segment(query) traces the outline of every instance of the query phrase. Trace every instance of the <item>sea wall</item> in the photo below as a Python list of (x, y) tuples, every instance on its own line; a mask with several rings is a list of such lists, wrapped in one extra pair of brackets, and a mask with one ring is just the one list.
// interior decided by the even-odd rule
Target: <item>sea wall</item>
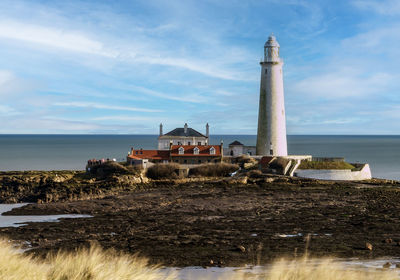
[(308, 178), (324, 180), (342, 180), (346, 181), (357, 180), (364, 180), (371, 179), (372, 177), (370, 169), (369, 164), (362, 164), (355, 170), (344, 169), (336, 170), (331, 169), (327, 170), (321, 169), (297, 169), (294, 173), (295, 176), (304, 178)]

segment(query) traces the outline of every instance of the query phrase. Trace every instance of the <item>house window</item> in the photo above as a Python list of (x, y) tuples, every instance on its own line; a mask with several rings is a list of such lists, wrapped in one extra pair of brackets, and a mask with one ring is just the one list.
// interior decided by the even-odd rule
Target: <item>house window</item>
[(198, 159), (198, 163), (201, 163), (203, 161), (199, 160)]
[(211, 147), (209, 151), (211, 153), (209, 154), (215, 155), (215, 148), (213, 147)]
[(191, 142), (189, 140), (188, 145), (191, 145)]
[(187, 163), (187, 160), (184, 160), (184, 163)]
[(212, 162), (210, 161), (212, 160), (208, 160), (208, 163)]
[(198, 155), (199, 153), (199, 148), (197, 147), (195, 147), (193, 151), (195, 155)]
[(203, 144), (200, 142), (198, 142), (198, 145), (201, 146)]
[(178, 154), (184, 154), (184, 148), (182, 147), (181, 146), (178, 150)]
[(182, 143), (178, 141), (177, 145), (182, 145)]

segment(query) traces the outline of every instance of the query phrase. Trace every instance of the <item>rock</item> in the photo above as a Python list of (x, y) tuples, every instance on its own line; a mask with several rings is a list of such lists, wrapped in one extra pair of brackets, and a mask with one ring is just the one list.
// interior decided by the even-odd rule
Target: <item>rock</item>
[(243, 254), (246, 250), (246, 248), (244, 246), (240, 245), (237, 247), (239, 251), (240, 250)]
[(275, 181), (275, 179), (273, 178), (265, 178), (265, 182), (267, 183), (271, 183)]
[(390, 262), (386, 262), (382, 267), (385, 269), (389, 269), (391, 267), (391, 263)]
[(373, 249), (373, 245), (371, 243), (367, 242), (366, 241), (365, 248), (367, 250), (372, 251)]

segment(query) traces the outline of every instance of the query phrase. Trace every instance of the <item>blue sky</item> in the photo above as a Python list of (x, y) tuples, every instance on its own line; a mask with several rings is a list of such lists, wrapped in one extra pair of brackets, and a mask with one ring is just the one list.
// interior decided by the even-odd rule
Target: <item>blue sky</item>
[(270, 33), (274, 32), (281, 46), (280, 54), (284, 61), (284, 76), (288, 134), (400, 134), (400, 0), (339, 0), (305, 1), (299, 0), (235, 1), (172, 1), (33, 1), (1, 0), (0, 5), (0, 133), (108, 133), (157, 134), (160, 121), (164, 124), (165, 130), (181, 127), (186, 121), (192, 127), (203, 131), (206, 122), (210, 122), (210, 132), (216, 134), (256, 134), (259, 92), (260, 60), (263, 54), (263, 45)]

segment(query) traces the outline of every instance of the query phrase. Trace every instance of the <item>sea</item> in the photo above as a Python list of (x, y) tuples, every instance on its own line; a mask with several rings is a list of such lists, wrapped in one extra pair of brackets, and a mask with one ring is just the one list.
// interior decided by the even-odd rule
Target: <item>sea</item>
[[(0, 135), (0, 171), (45, 170), (83, 170), (88, 159), (97, 158), (95, 159), (107, 158), (121, 161), (125, 160), (130, 148), (157, 149), (157, 135)], [(294, 155), (311, 155), (317, 157), (344, 157), (349, 163), (369, 163), (373, 177), (387, 179), (400, 180), (400, 136), (364, 135), (288, 135), (288, 153)], [(246, 145), (256, 145), (256, 135), (211, 135), (210, 144), (219, 144), (222, 140), (226, 148), (233, 141), (237, 140)]]

